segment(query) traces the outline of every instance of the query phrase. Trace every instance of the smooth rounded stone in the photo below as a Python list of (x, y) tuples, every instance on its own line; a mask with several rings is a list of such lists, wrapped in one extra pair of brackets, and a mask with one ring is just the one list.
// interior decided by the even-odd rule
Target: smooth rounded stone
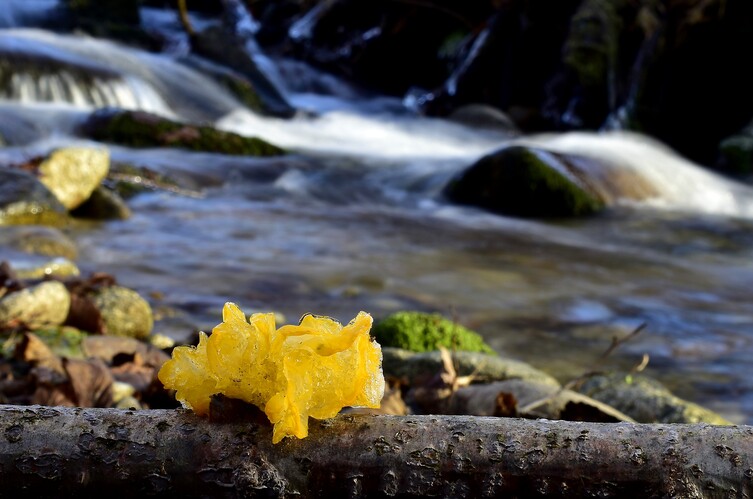
[(59, 230), (51, 227), (41, 226), (10, 226), (0, 228), (0, 245), (11, 247), (24, 252), (55, 257), (60, 257), (75, 261), (78, 252), (76, 244), (72, 239)]
[(89, 198), (94, 190), (98, 187), (109, 171), (109, 153), (106, 149), (83, 148), (72, 147), (56, 150), (45, 160), (39, 166), (39, 172), (40, 180), (58, 199), (69, 210), (73, 210)]
[(579, 392), (605, 403), (625, 413), (640, 423), (705, 423), (725, 425), (732, 424), (720, 415), (695, 403), (684, 400), (671, 393), (667, 388), (657, 381), (644, 376), (629, 375), (625, 373), (613, 373), (611, 374), (591, 377), (580, 387)]
[(494, 130), (515, 134), (520, 133), (518, 127), (509, 116), (497, 108), (488, 105), (480, 104), (468, 104), (459, 107), (451, 112), (447, 117), (448, 119), (474, 128)]
[(91, 298), (101, 315), (105, 326), (105, 334), (113, 336), (123, 336), (144, 339), (148, 337), (153, 327), (153, 317), (150, 305), (137, 293), (130, 289), (118, 286), (103, 287), (93, 294)]
[(67, 259), (63, 258), (56, 258), (56, 259), (37, 265), (27, 265), (14, 263), (13, 268), (17, 276), (21, 279), (37, 279), (49, 276), (61, 278), (76, 276), (80, 276), (80, 270), (74, 263)]
[(4, 296), (0, 301), (0, 324), (6, 325), (12, 322), (20, 322), (32, 329), (48, 326), (60, 325), (66, 320), (72, 299), (65, 285), (57, 281), (48, 281)]
[(95, 189), (87, 200), (70, 213), (72, 215), (79, 218), (102, 220), (124, 220), (130, 218), (131, 214), (131, 210), (123, 199), (116, 193), (100, 185)]
[[(475, 381), (482, 382), (498, 381), (510, 379), (522, 379), (540, 382), (555, 387), (560, 387), (559, 382), (553, 377), (524, 362), (499, 356), (475, 352), (460, 352), (451, 353), (458, 376), (464, 376), (473, 374)], [(385, 376), (400, 378), (407, 378), (410, 382), (419, 377), (436, 375), (444, 368), (439, 351), (416, 353), (401, 349), (386, 347), (382, 349), (383, 355), (383, 369)]]
[(59, 225), (65, 224), (67, 220), (67, 210), (53, 194), (32, 174), (24, 171), (5, 168), (0, 168), (0, 225), (22, 225), (26, 224)]

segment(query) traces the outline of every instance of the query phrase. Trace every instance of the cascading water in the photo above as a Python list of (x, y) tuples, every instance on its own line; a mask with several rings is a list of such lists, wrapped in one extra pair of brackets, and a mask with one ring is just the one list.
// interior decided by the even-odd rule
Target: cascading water
[[(279, 75), (299, 74), (285, 96), (317, 113), (286, 120), (255, 115), (212, 79), (172, 55), (148, 53), (107, 41), (18, 28), (0, 30), (0, 80), (10, 82), (0, 90), (0, 134), (13, 146), (0, 151), (0, 158), (8, 161), (64, 144), (77, 143), (74, 124), (92, 109), (106, 105), (148, 111), (185, 120), (203, 121), (244, 135), (259, 136), (292, 150), (292, 156), (268, 159), (234, 157), (160, 149), (140, 150), (111, 146), (113, 161), (147, 167), (175, 178), (196, 197), (157, 191), (131, 199), (131, 220), (69, 228), (79, 246), (79, 263), (85, 271), (110, 271), (124, 284), (162, 298), (154, 303), (162, 316), (156, 328), (183, 339), (195, 326), (212, 327), (223, 302), (231, 298), (247, 309), (279, 310), (292, 319), (308, 310), (346, 319), (364, 308), (377, 316), (398, 309), (439, 310), (482, 332), (499, 350), (546, 367), (563, 377), (580, 373), (613, 338), (646, 320), (649, 330), (613, 359), (616, 366), (629, 368), (644, 351), (651, 355), (650, 371), (685, 396), (717, 408), (732, 420), (753, 422), (753, 387), (747, 375), (753, 364), (746, 353), (753, 349), (753, 306), (747, 296), (753, 277), (753, 196), (749, 188), (713, 174), (642, 137), (621, 133), (517, 137), (504, 130), (477, 130), (452, 122), (413, 116), (395, 99), (375, 98), (297, 63), (281, 62)], [(447, 203), (440, 193), (446, 181), (484, 154), (510, 144), (525, 144), (547, 151), (597, 158), (606, 170), (585, 172), (614, 199), (614, 207), (602, 216), (570, 222), (517, 220)], [(618, 174), (642, 177), (654, 195), (640, 201), (621, 196), (611, 183)], [(144, 8), (142, 15), (162, 16), (153, 25), (169, 23), (166, 13)], [(317, 95), (306, 82), (318, 82), (333, 95)]]

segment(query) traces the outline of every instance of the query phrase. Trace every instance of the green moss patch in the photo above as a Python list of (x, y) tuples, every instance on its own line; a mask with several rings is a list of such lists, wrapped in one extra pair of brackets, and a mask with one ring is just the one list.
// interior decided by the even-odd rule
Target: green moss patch
[(221, 131), (209, 126), (180, 123), (155, 115), (143, 112), (121, 111), (113, 112), (96, 112), (82, 128), (83, 134), (95, 140), (137, 148), (160, 147), (180, 148), (195, 151), (236, 155), (259, 156), (271, 156), (284, 154), (284, 150), (256, 137), (247, 137), (230, 132)]
[(376, 324), (373, 329), (373, 333), (380, 344), (386, 347), (394, 347), (416, 352), (424, 352), (437, 350), (441, 346), (451, 350), (490, 353), (495, 353), (484, 341), (480, 335), (437, 314), (431, 314), (409, 311), (403, 311), (391, 315)]

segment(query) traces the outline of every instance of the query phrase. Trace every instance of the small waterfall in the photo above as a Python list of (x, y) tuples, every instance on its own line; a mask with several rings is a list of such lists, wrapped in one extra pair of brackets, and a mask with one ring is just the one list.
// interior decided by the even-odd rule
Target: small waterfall
[(114, 105), (125, 108), (142, 110), (194, 121), (212, 121), (242, 106), (232, 95), (208, 77), (165, 56), (128, 48), (115, 43), (90, 38), (55, 34), (33, 29), (0, 30), (0, 82), (5, 83), (1, 96), (7, 99), (28, 102), (44, 101), (61, 102), (84, 106)]
[(71, 69), (62, 69), (49, 73), (43, 73), (45, 68), (25, 68), (4, 64), (0, 60), (0, 98), (21, 103), (33, 103), (42, 102), (71, 104), (77, 107), (87, 108), (114, 107), (152, 112), (166, 115), (171, 113), (162, 98), (144, 81), (134, 77), (114, 77), (88, 75)]

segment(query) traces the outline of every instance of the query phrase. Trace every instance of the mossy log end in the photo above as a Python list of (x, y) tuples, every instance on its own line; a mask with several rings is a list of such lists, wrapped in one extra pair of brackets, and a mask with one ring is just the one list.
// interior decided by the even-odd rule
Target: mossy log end
[(753, 427), (742, 426), (606, 424), (459, 416), (389, 416), (343, 415), (328, 421), (311, 421), (310, 436), (304, 440), (288, 439), (277, 445), (271, 445), (271, 426), (257, 417), (239, 421), (210, 421), (181, 410), (136, 411), (100, 409), (0, 406), (0, 497), (58, 497), (76, 494), (212, 496), (387, 497), (666, 497), (750, 497), (753, 493)]

